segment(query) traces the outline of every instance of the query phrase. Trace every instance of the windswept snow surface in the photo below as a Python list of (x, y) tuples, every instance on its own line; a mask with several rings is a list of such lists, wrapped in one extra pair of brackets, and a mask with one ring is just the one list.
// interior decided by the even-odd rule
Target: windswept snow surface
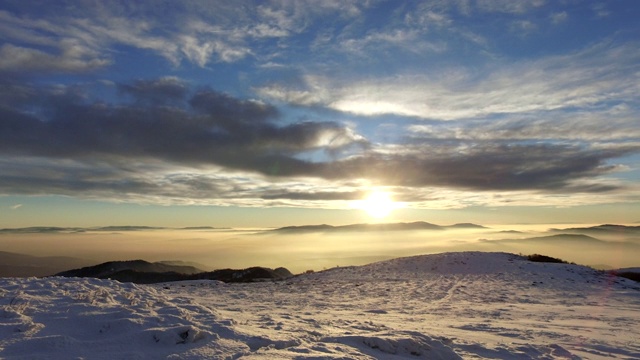
[(577, 265), (530, 262), (519, 256), (503, 253), (462, 252), (401, 258), (359, 267), (345, 267), (299, 276), (286, 281), (243, 284), (226, 284), (215, 281), (188, 281), (144, 286), (105, 280), (65, 278), (0, 279), (0, 359), (411, 359), (640, 359), (640, 284)]

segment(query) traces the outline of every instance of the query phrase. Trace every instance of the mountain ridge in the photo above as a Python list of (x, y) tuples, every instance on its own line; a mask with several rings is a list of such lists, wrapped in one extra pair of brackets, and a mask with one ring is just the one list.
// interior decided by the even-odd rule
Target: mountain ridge
[(146, 284), (190, 280), (216, 280), (226, 282), (248, 282), (264, 280), (278, 280), (293, 276), (290, 271), (282, 267), (274, 269), (262, 267), (252, 267), (244, 269), (222, 269), (211, 271), (204, 271), (193, 266), (175, 265), (170, 265), (165, 262), (157, 262), (153, 263), (142, 260), (131, 260), (127, 261), (111, 261), (92, 266), (60, 272), (54, 276), (106, 279), (117, 280), (121, 282), (129, 282), (141, 284)]
[(269, 232), (294, 233), (319, 232), (363, 232), (386, 231), (399, 231), (422, 230), (445, 230), (451, 228), (459, 229), (463, 228), (486, 229), (484, 226), (471, 223), (460, 223), (444, 226), (422, 221), (416, 221), (414, 222), (380, 223), (362, 223), (336, 226), (326, 224), (294, 226), (288, 226), (269, 230)]
[(70, 267), (75, 267), (88, 266), (96, 263), (96, 261), (68, 256), (36, 256), (19, 253), (0, 251), (0, 277), (20, 277), (43, 276), (48, 276), (67, 269)]

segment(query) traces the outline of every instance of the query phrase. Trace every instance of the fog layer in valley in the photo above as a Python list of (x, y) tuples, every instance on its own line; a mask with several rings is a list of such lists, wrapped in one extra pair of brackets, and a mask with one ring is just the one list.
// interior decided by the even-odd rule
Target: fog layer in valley
[(120, 228), (115, 231), (88, 229), (4, 229), (0, 234), (0, 247), (3, 251), (42, 257), (61, 256), (79, 258), (95, 263), (114, 260), (143, 259), (149, 261), (178, 260), (197, 263), (206, 270), (224, 268), (241, 268), (253, 266), (285, 267), (296, 274), (310, 269), (317, 270), (339, 266), (360, 265), (401, 256), (456, 251), (501, 251), (526, 254), (539, 253), (586, 265), (615, 268), (638, 266), (637, 255), (640, 251), (640, 236), (637, 228), (595, 230), (584, 225), (555, 224), (551, 225), (519, 225), (466, 228), (445, 227), (437, 230), (414, 230), (368, 231), (361, 229), (345, 231), (339, 228), (319, 230), (312, 227), (297, 228), (293, 231), (254, 230), (176, 229)]

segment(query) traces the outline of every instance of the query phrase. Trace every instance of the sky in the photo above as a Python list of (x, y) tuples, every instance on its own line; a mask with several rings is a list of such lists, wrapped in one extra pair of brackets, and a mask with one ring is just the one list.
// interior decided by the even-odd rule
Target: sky
[[(341, 224), (368, 221), (410, 221), (500, 223), (542, 223), (569, 222), (630, 224), (640, 222), (640, 15), (638, 1), (523, 0), (377, 1), (33, 1), (3, 0), (0, 9), (0, 227), (134, 225), (167, 226), (271, 227), (320, 223)], [(387, 203), (373, 204), (365, 199), (371, 194), (384, 194)], [(383, 217), (364, 210), (378, 206), (390, 207)]]

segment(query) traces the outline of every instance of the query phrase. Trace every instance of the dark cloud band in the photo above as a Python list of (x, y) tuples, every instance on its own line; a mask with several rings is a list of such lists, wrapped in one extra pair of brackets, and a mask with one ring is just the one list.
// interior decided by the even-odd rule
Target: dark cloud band
[[(165, 78), (118, 85), (118, 90), (134, 101), (110, 105), (100, 102), (89, 102), (74, 92), (21, 86), (20, 96), (10, 90), (0, 94), (0, 158), (6, 167), (0, 177), (0, 191), (6, 193), (46, 193), (69, 194), (75, 191), (115, 192), (173, 197), (180, 196), (178, 189), (187, 189), (184, 194), (222, 198), (228, 196), (246, 196), (240, 191), (229, 191), (223, 182), (212, 184), (211, 178), (183, 177), (154, 177), (145, 173), (179, 167), (198, 169), (209, 166), (234, 171), (250, 172), (271, 179), (295, 179), (311, 177), (333, 181), (364, 180), (382, 186), (425, 187), (432, 186), (470, 190), (538, 190), (550, 192), (603, 192), (617, 189), (614, 185), (576, 184), (576, 180), (595, 179), (614, 170), (611, 160), (640, 151), (638, 145), (621, 143), (602, 148), (583, 144), (537, 143), (522, 140), (467, 138), (448, 140), (414, 137), (399, 150), (385, 150), (382, 145), (374, 145), (345, 125), (331, 121), (309, 121), (284, 123), (280, 113), (274, 106), (255, 100), (240, 99), (209, 89), (193, 90), (177, 79)], [(266, 189), (251, 195), (267, 200), (353, 200), (362, 196), (361, 191), (288, 191)], [(17, 163), (22, 158), (40, 159), (38, 167)], [(319, 151), (329, 155), (313, 161), (307, 154)], [(137, 168), (131, 164), (162, 164), (154, 168)], [(162, 181), (173, 184), (162, 190)], [(41, 159), (51, 159), (47, 165)]]

